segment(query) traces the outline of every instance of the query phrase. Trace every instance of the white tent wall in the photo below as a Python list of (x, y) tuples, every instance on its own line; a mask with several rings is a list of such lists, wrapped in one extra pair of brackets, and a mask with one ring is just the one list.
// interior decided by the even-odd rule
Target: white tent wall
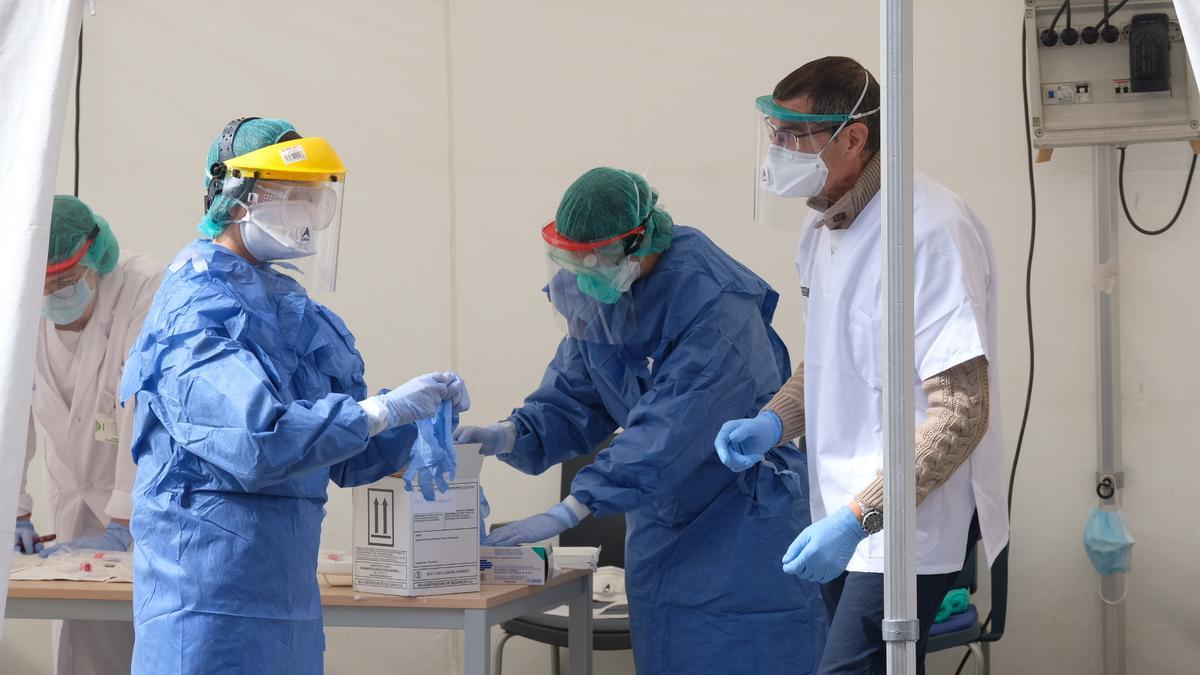
[[(86, 22), (81, 196), (111, 221), (125, 247), (152, 254), (165, 264), (193, 230), (199, 211), (204, 149), (227, 119), (244, 114), (291, 116), (304, 133), (330, 137), (350, 168), (339, 293), (326, 298), (357, 334), (374, 388), (456, 361), (471, 387), (474, 405), (465, 422), (479, 424), (504, 416), (538, 382), (559, 330), (539, 290), (546, 276), (538, 227), (552, 216), (560, 193), (579, 173), (600, 163), (647, 171), (677, 222), (696, 225), (774, 285), (783, 296), (776, 323), (798, 362), (802, 356), (792, 233), (759, 229), (750, 219), (753, 100), (803, 61), (827, 54), (853, 55), (879, 74), (878, 3), (673, 1), (584, 3), (449, 0), (445, 2), (214, 2), (203, 6), (130, 0), (104, 4)], [(1100, 671), (1100, 599), (1080, 540), (1094, 486), (1095, 434), (1090, 152), (1060, 149), (1050, 164), (1037, 167), (1040, 222), (1033, 305), (1038, 334), (1038, 377), (1014, 507), (1008, 634), (992, 653), (997, 673), (1087, 673)], [(1190, 310), (1200, 274), (1190, 257), (1200, 246), (1197, 206), (1191, 203), (1173, 232), (1156, 239), (1121, 230), (1127, 512), (1137, 543), (1127, 619), (1129, 673), (1186, 673), (1200, 657), (1200, 608), (1190, 600), (1200, 582), (1200, 543), (1187, 535), (1186, 500), (1200, 463), (1185, 422), (1200, 413), (1191, 389), (1200, 367), (1188, 354), (1200, 321)], [(1015, 444), (1025, 389), (1024, 269), (1029, 223), (1018, 43), (1022, 3), (925, 0), (915, 7), (915, 134), (918, 166), (964, 196), (992, 231), (1000, 264), (1002, 383), (1006, 446)], [(450, 640), (372, 630), (328, 630), (327, 672), (454, 672)], [(1130, 149), (1126, 188), (1135, 214), (1153, 224), (1170, 217), (1186, 176), (1187, 147), (1168, 145)], [(498, 521), (543, 510), (558, 499), (557, 470), (532, 479), (490, 462), (482, 475)], [(45, 624), (9, 621), (0, 659), (48, 664)], [(505, 673), (547, 673), (548, 648), (513, 639), (506, 648)], [(345, 547), (349, 541), (348, 495), (332, 487), (325, 545)], [(632, 672), (629, 654), (597, 653), (598, 674)], [(958, 654), (932, 657), (929, 673), (952, 673)], [(70, 190), (67, 154), (58, 189)]]

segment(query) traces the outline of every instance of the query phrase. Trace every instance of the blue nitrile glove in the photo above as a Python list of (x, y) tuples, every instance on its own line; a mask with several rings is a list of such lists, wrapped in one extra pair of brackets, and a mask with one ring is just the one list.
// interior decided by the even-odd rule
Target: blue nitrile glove
[(441, 374), (444, 382), (447, 386), (448, 398), (452, 401), (454, 413), (462, 413), (468, 411), (471, 405), (468, 391), (465, 383), (458, 374), (448, 371)]
[(435, 497), (435, 484), (439, 492), (445, 493), (449, 488), (444, 475), (449, 475), (450, 480), (454, 479), (456, 471), (456, 457), (452, 435), (452, 429), (458, 418), (453, 412), (451, 402), (447, 399), (440, 404), (432, 418), (417, 420), (418, 437), (413, 446), (409, 465), (404, 474), (405, 490), (412, 491), (412, 479), (417, 478), (423, 496), (426, 501), (433, 501)]
[(538, 542), (553, 537), (578, 524), (582, 519), (563, 503), (558, 503), (543, 513), (522, 519), (499, 528), (484, 539), (482, 544), (486, 546), (515, 546), (520, 544)]
[(380, 395), (379, 397), (389, 413), (390, 426), (395, 427), (432, 417), (436, 414), (443, 400), (448, 398), (447, 378), (441, 372), (417, 377), (395, 389)]
[(479, 489), (479, 516), (480, 538), (481, 544), (487, 535), (485, 520), (490, 514), (490, 506), (485, 495), (481, 483)]
[(716, 437), (715, 446), (721, 462), (735, 472), (742, 472), (754, 465), (766, 452), (780, 443), (783, 432), (782, 422), (778, 415), (771, 411), (763, 411), (753, 418), (733, 420), (724, 423)]
[(56, 554), (80, 550), (128, 551), (133, 543), (133, 535), (128, 527), (115, 522), (110, 522), (106, 529), (106, 533), (102, 535), (81, 538), (44, 549), (39, 554), (43, 559)]
[(400, 426), (434, 416), (443, 400), (449, 399), (448, 378), (445, 373), (432, 373), (414, 378), (395, 390), (383, 390), (377, 395), (365, 399), (359, 403), (368, 420), (368, 434), (374, 436), (390, 428)]
[(511, 452), (515, 444), (516, 436), (516, 426), (510, 421), (506, 420), (501, 422), (483, 427), (469, 426), (460, 427), (455, 433), (454, 440), (460, 443), (481, 443), (480, 455), (493, 455)]
[(39, 553), (44, 549), (44, 544), (40, 542), (34, 543), (38, 535), (30, 518), (16, 519), (16, 525), (13, 550), (28, 555)]
[(857, 546), (867, 535), (853, 511), (847, 506), (805, 528), (789, 547), (783, 558), (783, 571), (819, 583), (826, 583), (836, 578), (844, 572)]

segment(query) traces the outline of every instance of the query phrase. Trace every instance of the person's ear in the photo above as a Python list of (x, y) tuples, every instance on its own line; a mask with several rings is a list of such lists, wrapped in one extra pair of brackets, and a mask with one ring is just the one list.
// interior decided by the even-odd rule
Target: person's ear
[(869, 130), (866, 124), (859, 122), (852, 122), (845, 127), (840, 135), (844, 139), (845, 147), (845, 154), (847, 158), (859, 158), (865, 153), (869, 134)]

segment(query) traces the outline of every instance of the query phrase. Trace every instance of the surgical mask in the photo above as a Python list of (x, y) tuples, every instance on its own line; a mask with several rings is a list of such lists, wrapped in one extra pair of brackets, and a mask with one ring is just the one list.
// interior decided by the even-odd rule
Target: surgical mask
[(575, 275), (580, 291), (605, 304), (615, 304), (640, 276), (641, 268), (640, 262), (641, 258), (628, 257), (611, 270), (582, 272)]
[(1134, 540), (1128, 530), (1122, 511), (1092, 508), (1085, 529), (1083, 542), (1085, 551), (1092, 565), (1102, 577), (1130, 571), (1131, 555)]
[(84, 315), (94, 296), (94, 292), (85, 277), (80, 279), (73, 285), (55, 292), (44, 297), (42, 313), (46, 319), (57, 325), (65, 325), (72, 324)]
[(247, 249), (255, 259), (265, 262), (302, 258), (314, 255), (316, 250), (311, 224), (307, 223), (308, 206), (302, 203), (283, 201), (251, 204), (241, 225), (242, 238)]
[(814, 197), (822, 191), (828, 178), (828, 169), (822, 158), (820, 153), (806, 153), (789, 150), (777, 145), (771, 145), (767, 151), (767, 155), (762, 164), (760, 179), (763, 189), (781, 197)]

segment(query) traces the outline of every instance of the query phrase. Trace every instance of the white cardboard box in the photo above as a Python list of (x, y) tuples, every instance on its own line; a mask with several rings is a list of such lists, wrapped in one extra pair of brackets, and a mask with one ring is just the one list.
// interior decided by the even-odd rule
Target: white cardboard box
[(548, 558), (547, 547), (539, 546), (519, 546), (497, 547), (481, 546), (479, 563), (482, 584), (545, 585), (548, 569)]
[(437, 493), (434, 502), (426, 501), (415, 484), (412, 492), (406, 492), (403, 479), (396, 475), (353, 490), (353, 520), (354, 536), (353, 589), (359, 591), (405, 596), (422, 596), (479, 591), (479, 515), (478, 480), (483, 458), (479, 453), (480, 444), (458, 444), (456, 448), (457, 463), (456, 478), (446, 493)]

